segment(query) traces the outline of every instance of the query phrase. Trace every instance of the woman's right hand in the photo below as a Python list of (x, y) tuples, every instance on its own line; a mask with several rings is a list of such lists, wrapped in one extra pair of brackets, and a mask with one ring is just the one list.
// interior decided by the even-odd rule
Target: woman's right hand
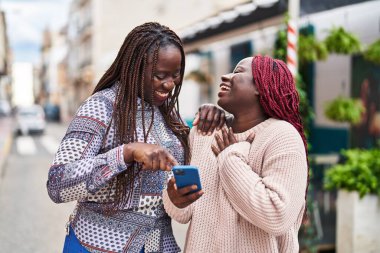
[(197, 200), (204, 194), (203, 190), (200, 190), (193, 193), (189, 193), (196, 190), (198, 186), (194, 185), (188, 186), (181, 188), (178, 189), (176, 184), (175, 183), (175, 179), (174, 177), (169, 180), (168, 185), (167, 192), (170, 199), (173, 204), (178, 208), (184, 208), (188, 206)]
[(157, 145), (145, 143), (141, 143), (135, 142), (137, 143), (133, 143), (125, 144), (123, 150), (124, 159), (125, 163), (130, 163), (134, 161), (142, 164), (142, 170), (157, 170), (170, 171), (174, 165), (178, 165), (178, 163), (174, 157), (164, 148)]
[(226, 122), (226, 118), (224, 110), (217, 106), (212, 104), (204, 104), (199, 107), (199, 109), (197, 113), (196, 112), (195, 118), (193, 122), (193, 126), (197, 126), (198, 131), (202, 133), (204, 135), (211, 135), (212, 133), (215, 129), (217, 130), (221, 129), (225, 122)]

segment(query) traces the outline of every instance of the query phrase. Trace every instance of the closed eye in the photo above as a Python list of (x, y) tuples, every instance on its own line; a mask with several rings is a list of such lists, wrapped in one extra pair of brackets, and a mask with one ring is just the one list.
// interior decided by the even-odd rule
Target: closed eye
[(243, 72), (244, 71), (240, 68), (242, 67), (237, 67), (233, 72), (234, 74)]
[(165, 78), (166, 76), (165, 75), (155, 74), (154, 77), (155, 77), (160, 80), (166, 79)]

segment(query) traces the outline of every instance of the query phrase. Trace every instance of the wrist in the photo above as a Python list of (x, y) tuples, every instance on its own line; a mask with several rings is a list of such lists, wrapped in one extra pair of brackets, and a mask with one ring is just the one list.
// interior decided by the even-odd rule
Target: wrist
[(132, 163), (134, 160), (134, 148), (133, 143), (128, 143), (130, 144), (124, 144), (123, 149), (123, 154), (125, 163)]

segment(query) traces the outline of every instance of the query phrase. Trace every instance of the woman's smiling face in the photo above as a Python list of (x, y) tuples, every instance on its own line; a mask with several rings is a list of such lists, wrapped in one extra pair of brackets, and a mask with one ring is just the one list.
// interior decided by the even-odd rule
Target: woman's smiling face
[(144, 84), (144, 100), (156, 106), (162, 105), (167, 99), (177, 84), (178, 85), (181, 81), (181, 63), (182, 59), (181, 52), (176, 46), (172, 45), (167, 45), (159, 48), (156, 66), (153, 70), (153, 57), (151, 53), (148, 59), (147, 71), (145, 71)]
[(251, 65), (253, 57), (249, 57), (244, 59), (237, 64), (233, 72), (229, 74), (223, 75), (221, 79), (220, 90), (218, 94), (218, 105), (227, 111), (233, 114), (242, 110), (245, 111), (258, 103), (258, 90), (254, 84)]

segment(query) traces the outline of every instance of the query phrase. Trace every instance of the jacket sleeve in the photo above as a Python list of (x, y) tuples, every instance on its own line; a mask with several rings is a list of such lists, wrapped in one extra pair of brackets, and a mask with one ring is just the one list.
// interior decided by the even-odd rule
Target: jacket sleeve
[(192, 206), (194, 203), (184, 208), (179, 208), (174, 205), (171, 201), (168, 195), (167, 190), (163, 190), (163, 199), (164, 207), (169, 216), (178, 222), (182, 224), (185, 224), (189, 222), (192, 216)]
[(99, 153), (103, 145), (103, 139), (106, 138), (106, 131), (112, 115), (112, 102), (106, 97), (93, 95), (81, 105), (69, 126), (67, 131), (59, 146), (52, 165), (49, 170), (47, 185), (48, 194), (53, 201), (57, 203), (67, 202), (75, 200), (84, 200), (91, 194), (95, 193), (112, 180), (120, 173), (128, 168), (128, 164), (124, 164), (123, 151), (123, 145), (119, 146), (101, 154)]
[(234, 208), (241, 216), (249, 222), (270, 234), (277, 236), (282, 234), (289, 230), (296, 221), (304, 207), (305, 203), (305, 193), (307, 177), (307, 165), (305, 153), (303, 150), (302, 140), (294, 141), (295, 136), (284, 134), (275, 137), (264, 157), (262, 167), (262, 176), (255, 173), (250, 166), (249, 159), (250, 143), (246, 142), (240, 142), (230, 146), (219, 154), (218, 159), (219, 168), (222, 187), (226, 193), (227, 197)]
[[(169, 216), (178, 222), (184, 224), (188, 223), (191, 220), (192, 216), (193, 209), (196, 202), (193, 203), (185, 208), (179, 208), (174, 205), (171, 201), (169, 197), (166, 188), (163, 192), (163, 199), (164, 207)], [(189, 146), (190, 150), (192, 150), (194, 139), (194, 132), (196, 128), (197, 127), (193, 127), (190, 132), (189, 139)]]

